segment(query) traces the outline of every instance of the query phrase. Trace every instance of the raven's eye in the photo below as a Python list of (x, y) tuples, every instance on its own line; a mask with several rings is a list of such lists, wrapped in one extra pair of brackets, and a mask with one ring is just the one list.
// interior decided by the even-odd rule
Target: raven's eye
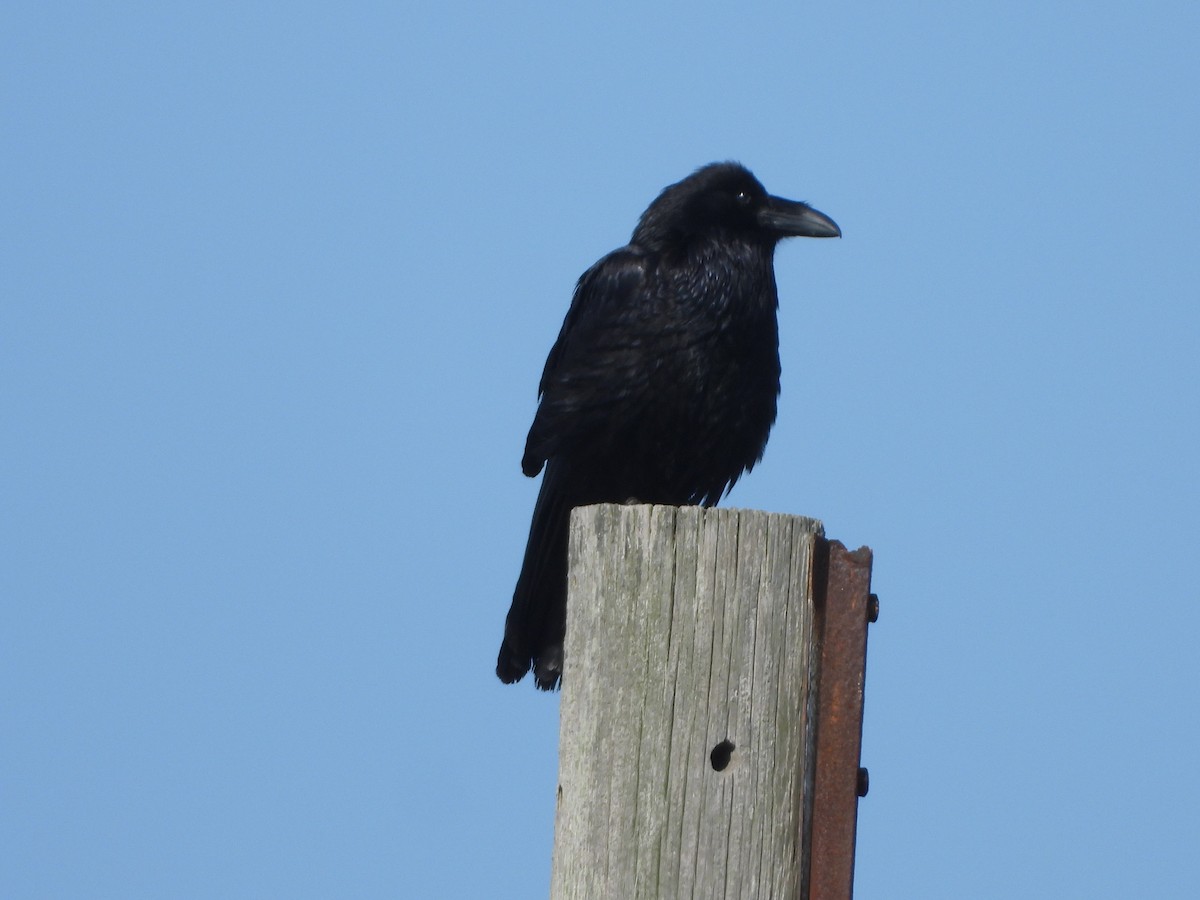
[(739, 204), (743, 206), (749, 206), (753, 199), (749, 193), (745, 191), (741, 191), (736, 195), (736, 199)]

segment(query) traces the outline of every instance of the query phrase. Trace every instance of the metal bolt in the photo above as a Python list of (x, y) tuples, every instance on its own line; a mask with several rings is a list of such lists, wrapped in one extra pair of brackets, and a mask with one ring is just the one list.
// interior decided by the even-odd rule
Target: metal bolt
[(868, 598), (867, 613), (868, 622), (873, 623), (878, 620), (879, 612), (879, 599), (877, 594), (871, 593)]
[(869, 776), (868, 769), (864, 767), (859, 767), (857, 773), (857, 795), (861, 798), (867, 796), (869, 789)]

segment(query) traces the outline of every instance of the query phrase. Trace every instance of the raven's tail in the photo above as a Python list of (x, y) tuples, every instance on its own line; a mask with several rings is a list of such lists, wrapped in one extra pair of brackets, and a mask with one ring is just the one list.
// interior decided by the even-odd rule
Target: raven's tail
[(522, 567), (506, 622), (504, 639), (499, 652), (496, 671), (501, 681), (508, 683), (519, 681), (532, 667), (538, 689), (551, 690), (558, 685), (562, 673), (566, 610), (567, 545), (569, 532), (569, 515), (573, 505), (561, 485), (566, 480), (560, 465), (551, 462), (546, 468), (535, 508)]

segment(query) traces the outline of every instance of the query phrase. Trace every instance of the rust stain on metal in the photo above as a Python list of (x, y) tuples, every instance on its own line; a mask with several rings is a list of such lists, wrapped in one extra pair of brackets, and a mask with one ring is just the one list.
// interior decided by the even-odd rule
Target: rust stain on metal
[(865, 770), (860, 770), (866, 651), (868, 623), (878, 617), (878, 599), (870, 593), (872, 554), (869, 547), (850, 552), (840, 542), (820, 541), (814, 569), (816, 624), (822, 645), (817, 706), (816, 768), (814, 780), (809, 880), (807, 900), (848, 900), (852, 897), (858, 798), (866, 786)]

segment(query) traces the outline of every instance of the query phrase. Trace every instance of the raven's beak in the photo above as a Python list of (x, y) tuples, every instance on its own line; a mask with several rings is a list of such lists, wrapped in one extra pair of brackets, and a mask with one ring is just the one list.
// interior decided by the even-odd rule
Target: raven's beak
[(841, 231), (835, 222), (827, 216), (803, 203), (772, 196), (769, 196), (758, 214), (758, 220), (760, 225), (782, 237), (796, 236), (813, 237), (841, 237)]

